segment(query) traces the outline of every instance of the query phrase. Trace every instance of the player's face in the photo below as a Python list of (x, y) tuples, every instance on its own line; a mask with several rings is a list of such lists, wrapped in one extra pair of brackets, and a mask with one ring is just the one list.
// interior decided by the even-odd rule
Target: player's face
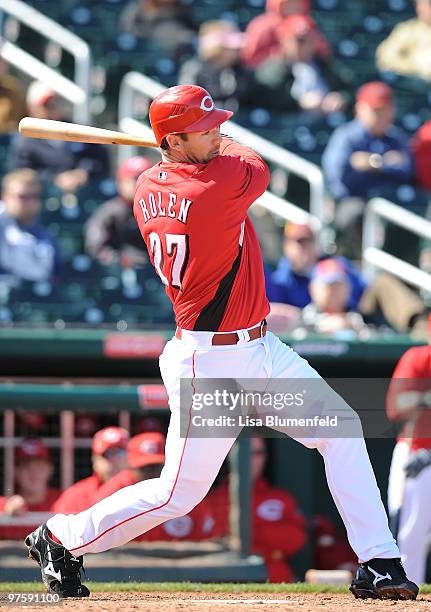
[(100, 479), (104, 482), (111, 478), (127, 467), (127, 453), (125, 449), (119, 448), (113, 448), (108, 450), (102, 455), (93, 455), (92, 460), (94, 472), (98, 475)]
[(219, 155), (221, 139), (220, 127), (217, 127), (210, 130), (202, 132), (195, 132), (187, 134), (187, 139), (185, 140), (179, 139), (178, 153), (186, 160), (192, 163), (208, 163), (212, 159)]
[(23, 497), (36, 495), (40, 493), (44, 493), (52, 475), (53, 469), (52, 465), (44, 459), (35, 458), (24, 461), (16, 467), (16, 481), (19, 492)]

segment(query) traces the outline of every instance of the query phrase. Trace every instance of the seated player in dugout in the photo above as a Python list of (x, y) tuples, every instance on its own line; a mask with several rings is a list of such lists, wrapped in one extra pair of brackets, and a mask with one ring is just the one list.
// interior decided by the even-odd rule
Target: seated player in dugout
[[(173, 305), (177, 324), (176, 334), (165, 346), (159, 360), (161, 374), (168, 394), (171, 413), (166, 445), (166, 461), (159, 478), (146, 480), (120, 490), (79, 514), (56, 514), (25, 539), (29, 554), (40, 566), (42, 578), (49, 590), (64, 597), (85, 597), (91, 594), (80, 578), (84, 554), (101, 552), (123, 545), (168, 520), (186, 515), (205, 498), (241, 429), (238, 419), (230, 432), (208, 431), (199, 436), (192, 435), (192, 404), (181, 403), (180, 380), (189, 379), (187, 391), (193, 393), (197, 382), (209, 385), (214, 378), (236, 382), (246, 380), (245, 391), (253, 390), (256, 381), (261, 381), (266, 389), (272, 385), (302, 385), (305, 378), (327, 399), (327, 410), (337, 402), (342, 403), (343, 419), (339, 419), (339, 435), (330, 435), (326, 432), (302, 431), (299, 436), (287, 426), (274, 427), (322, 455), (332, 496), (344, 521), (350, 543), (358, 558), (359, 566), (350, 588), (356, 598), (415, 599), (420, 588), (407, 578), (400, 559), (400, 551), (389, 529), (388, 521), (367, 451), (359, 417), (333, 390), (305, 360), (267, 329), (268, 301), (266, 296), (262, 258), (256, 234), (248, 214), (249, 207), (265, 192), (270, 180), (269, 167), (255, 151), (221, 134), (220, 125), (232, 117), (232, 112), (217, 108), (209, 92), (198, 86), (184, 85), (166, 89), (154, 99), (149, 110), (150, 121), (163, 160), (142, 174), (136, 186), (134, 212), (153, 265)], [(317, 403), (312, 400), (305, 408), (314, 409)]]
[(121, 427), (111, 426), (100, 430), (94, 435), (92, 443), (92, 454), (91, 458), (93, 474), (73, 484), (63, 492), (53, 506), (52, 511), (67, 514), (78, 513), (90, 507), (94, 502), (94, 497), (102, 486), (124, 469), (127, 465), (127, 456), (126, 451), (129, 435), (127, 431)]
[[(54, 465), (48, 447), (39, 439), (28, 438), (23, 440), (16, 450), (15, 457), (15, 492), (9, 496), (0, 497), (0, 515), (12, 517), (20, 517), (25, 518), (26, 513), (33, 512), (50, 512), (53, 504), (60, 494), (58, 489), (50, 487), (50, 482), (54, 472)], [(33, 525), (29, 516), (29, 523), (17, 526), (0, 525), (0, 539), (22, 539)]]
[[(139, 434), (130, 439), (127, 449), (128, 469), (122, 471), (100, 487), (94, 498), (93, 504), (111, 495), (122, 488), (133, 485), (141, 481), (159, 477), (165, 461), (165, 437), (162, 433), (153, 431)], [(214, 537), (214, 519), (211, 509), (211, 504), (205, 499), (187, 515), (171, 519), (136, 538), (140, 541), (202, 540)]]
[[(251, 553), (260, 555), (264, 558), (270, 582), (293, 582), (295, 578), (289, 562), (290, 558), (304, 546), (307, 538), (306, 521), (295, 499), (285, 490), (271, 485), (264, 476), (264, 472), (268, 455), (265, 440), (258, 437), (253, 437), (251, 443), (252, 509), (251, 519), (252, 531)], [(216, 536), (226, 536), (229, 532), (229, 512), (230, 508), (228, 478), (225, 478), (222, 483), (211, 491), (208, 498), (216, 522), (214, 530)]]

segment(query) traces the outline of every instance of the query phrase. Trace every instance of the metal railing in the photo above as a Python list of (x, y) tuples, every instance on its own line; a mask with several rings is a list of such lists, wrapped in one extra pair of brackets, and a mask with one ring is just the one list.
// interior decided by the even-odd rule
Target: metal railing
[(374, 198), (367, 204), (364, 221), (363, 240), (362, 249), (364, 272), (370, 276), (374, 275), (378, 269), (387, 271), (406, 282), (426, 291), (431, 291), (431, 275), (417, 267), (397, 257), (386, 252), (382, 248), (382, 229), (380, 220), (384, 219), (421, 237), (431, 240), (431, 222), (383, 198)]
[[(267, 191), (256, 203), (276, 215), (284, 219), (302, 223), (310, 223), (317, 232), (324, 223), (324, 186), (323, 175), (319, 167), (254, 134), (250, 131), (229, 120), (223, 127), (223, 131), (238, 141), (251, 147), (265, 159), (305, 179), (310, 184), (310, 208), (308, 212), (276, 195)], [(134, 119), (134, 96), (136, 92), (144, 95), (152, 99), (165, 89), (162, 85), (146, 76), (136, 72), (130, 72), (124, 76), (120, 87), (119, 108), (119, 127), (123, 131), (141, 135), (147, 138), (155, 139), (150, 127)], [(128, 152), (123, 148), (120, 152), (120, 160), (126, 159)]]
[(89, 109), (91, 56), (89, 45), (80, 38), (30, 6), (20, 0), (0, 0), (0, 10), (32, 29), (42, 36), (55, 43), (72, 55), (75, 61), (74, 82), (64, 77), (9, 41), (5, 41), (0, 53), (4, 60), (32, 77), (48, 83), (60, 95), (71, 102), (73, 106), (73, 118), (74, 122), (87, 123), (91, 117)]

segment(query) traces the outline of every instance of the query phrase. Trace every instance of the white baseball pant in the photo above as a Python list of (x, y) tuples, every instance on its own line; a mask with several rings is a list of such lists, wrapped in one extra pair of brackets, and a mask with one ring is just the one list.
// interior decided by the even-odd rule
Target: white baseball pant
[[(409, 579), (419, 584), (425, 582), (426, 574), (426, 565), (429, 543), (428, 537), (431, 529), (431, 466), (424, 468), (417, 477), (405, 479), (404, 470), (410, 454), (410, 445), (405, 441), (399, 441), (394, 448), (391, 465), (388, 489), (388, 505), (390, 514), (395, 514), (401, 507), (397, 539), (401, 554), (402, 562)], [(404, 491), (403, 499), (399, 499), (398, 491)]]
[[(265, 337), (235, 345), (211, 346), (211, 332), (183, 332), (182, 339), (174, 338), (168, 342), (160, 358), (161, 374), (169, 396), (171, 419), (166, 442), (166, 461), (160, 478), (144, 481), (121, 490), (87, 510), (75, 515), (58, 514), (48, 520), (48, 528), (74, 555), (101, 552), (124, 544), (168, 519), (187, 514), (205, 497), (235, 439), (235, 435), (225, 438), (180, 437), (180, 378), (275, 379), (319, 379), (329, 388), (309, 364), (269, 331)], [(376, 557), (385, 558), (399, 557), (399, 551), (389, 529), (386, 515), (363, 438), (356, 436), (351, 438), (323, 437), (298, 438), (299, 442), (310, 448), (317, 448), (323, 457), (328, 484), (334, 500), (346, 527), (349, 541), (360, 562)]]

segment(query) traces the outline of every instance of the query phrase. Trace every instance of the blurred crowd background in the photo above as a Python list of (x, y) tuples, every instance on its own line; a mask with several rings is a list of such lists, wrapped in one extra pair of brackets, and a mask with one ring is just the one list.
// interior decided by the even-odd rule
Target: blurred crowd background
[[(326, 184), (325, 206), (333, 219), (325, 247), (311, 224), (282, 222), (258, 207), (252, 213), (261, 242), (271, 311), (268, 326), (280, 334), (316, 334), (334, 338), (364, 340), (384, 334), (408, 334), (415, 341), (427, 342), (430, 295), (385, 272), (370, 278), (364, 273), (361, 248), (363, 212), (370, 197), (382, 196), (427, 220), (431, 217), (431, 0), (266, 0), (61, 0), (30, 0), (26, 2), (89, 42), (93, 56), (91, 110), (96, 125), (116, 129), (120, 78), (133, 69), (167, 86), (192, 82), (208, 89), (218, 104), (234, 111), (236, 123), (322, 167)], [(49, 119), (71, 120), (71, 109), (47, 82), (33, 81), (0, 62), (0, 327), (103, 327), (118, 330), (174, 328), (171, 306), (151, 265), (133, 217), (132, 207), (135, 179), (159, 159), (156, 153), (141, 149), (121, 164), (115, 147), (26, 139), (17, 134), (18, 121), (25, 115)], [(76, 415), (75, 436), (93, 441), (81, 449), (75, 476), (81, 480), (66, 491), (59, 491), (57, 448), (47, 448), (41, 438), (58, 435), (58, 418), (26, 411), (18, 415), (16, 434), (21, 441), (15, 452), (15, 490), (0, 500), (0, 513), (13, 517), (36, 511), (77, 512), (128, 484), (156, 476), (161, 469), (167, 422), (151, 417), (132, 419), (130, 434), (102, 417)], [(268, 450), (261, 438), (252, 441), (253, 509), (253, 550), (266, 558), (271, 581), (294, 579), (288, 559), (311, 541), (314, 568), (351, 568), (356, 560), (344, 537), (326, 515), (305, 518), (292, 495), (270, 484), (266, 477)], [(145, 539), (208, 539), (227, 536), (228, 495), (226, 466), (208, 499), (188, 516), (168, 523), (145, 535)], [(431, 246), (399, 228), (385, 228), (385, 249), (426, 271), (431, 271)], [(31, 29), (3, 17), (2, 36), (56, 67), (56, 49), (42, 46)], [(271, 191), (307, 209), (310, 193), (306, 182), (278, 168), (273, 174)], [(33, 526), (0, 526), (0, 539), (22, 538)], [(60, 54), (57, 68), (72, 75), (70, 58)]]
[[(253, 0), (212, 2), (203, 0), (99, 0), (92, 2), (73, 0), (53, 4), (45, 0), (27, 2), (91, 44), (92, 63), (90, 107), (95, 125), (116, 128), (120, 79), (134, 69), (168, 86), (189, 81), (208, 88), (218, 104), (235, 111), (235, 121), (259, 135), (323, 167), (327, 191), (324, 205), (332, 218), (330, 236), (324, 245), (310, 228), (286, 224), (257, 207), (253, 213), (264, 253), (268, 291), (274, 312), (269, 324), (280, 333), (300, 328), (308, 332), (362, 338), (381, 330), (409, 333), (424, 340), (428, 293), (411, 289), (388, 274), (369, 280), (361, 271), (361, 239), (363, 214), (367, 200), (380, 195), (426, 218), (431, 184), (428, 171), (431, 153), (430, 90), (431, 3), (426, 0), (393, 0), (355, 1), (350, 7), (337, 0)], [(30, 140), (16, 134), (17, 121), (26, 113), (36, 117), (68, 120), (72, 115), (64, 100), (46, 83), (30, 81), (2, 62), (0, 101), (0, 172), (2, 179), (0, 230), (0, 323), (4, 325), (107, 326), (123, 329), (157, 326), (173, 327), (171, 308), (151, 268), (132, 216), (133, 181), (158, 158), (144, 149), (126, 163), (118, 164), (116, 147)], [(431, 266), (431, 253), (428, 243), (399, 228), (387, 227), (384, 249), (427, 271)], [(2, 36), (56, 67), (55, 45), (47, 49), (29, 28), (5, 16)], [(304, 180), (279, 168), (274, 170), (271, 191), (301, 207), (308, 207), (309, 187)], [(58, 69), (65, 75), (73, 71), (67, 54), (57, 56)], [(399, 308), (394, 309), (387, 291), (396, 297)]]

